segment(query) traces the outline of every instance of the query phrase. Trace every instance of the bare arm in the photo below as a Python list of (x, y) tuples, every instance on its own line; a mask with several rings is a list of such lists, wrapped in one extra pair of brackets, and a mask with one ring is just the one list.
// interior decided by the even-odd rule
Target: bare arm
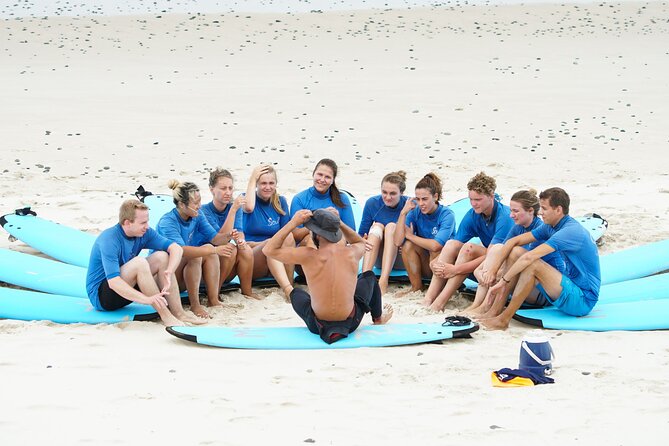
[(408, 232), (405, 234), (405, 238), (413, 243), (418, 246), (429, 251), (434, 252), (440, 252), (443, 247), (439, 242), (433, 239), (429, 239), (420, 237), (412, 233)]
[(268, 172), (269, 166), (261, 164), (253, 169), (248, 182), (246, 193), (246, 201), (243, 207), (243, 211), (246, 213), (250, 213), (254, 210), (256, 202), (256, 188), (259, 177)]
[(246, 197), (240, 194), (233, 202), (224, 223), (221, 227), (216, 235), (211, 241), (212, 244), (217, 245), (223, 245), (227, 243), (231, 240), (232, 236), (232, 232), (234, 228), (234, 223), (237, 211), (243, 206), (246, 201)]
[[(303, 264), (314, 251), (314, 247), (286, 247), (282, 246), (285, 240), (292, 231), (310, 219), (312, 214), (310, 210), (303, 209), (294, 214), (292, 219), (271, 238), (267, 242), (261, 251), (268, 257), (273, 258), (287, 264)], [(308, 233), (310, 231), (305, 228)]]
[(357, 257), (360, 258), (364, 255), (365, 249), (365, 240), (355, 231), (341, 221), (340, 226), (343, 236), (346, 241), (354, 251)]
[(393, 240), (396, 247), (401, 247), (404, 242), (405, 238), (406, 230), (406, 217), (408, 213), (416, 207), (415, 198), (409, 198), (405, 203), (404, 207), (401, 211), (397, 222)]
[[(555, 251), (555, 249), (546, 243), (543, 243), (532, 250), (525, 253), (516, 261), (502, 277), (502, 281), (508, 283), (511, 279), (526, 269), (530, 264), (546, 255)], [(527, 234), (524, 234), (519, 237)]]

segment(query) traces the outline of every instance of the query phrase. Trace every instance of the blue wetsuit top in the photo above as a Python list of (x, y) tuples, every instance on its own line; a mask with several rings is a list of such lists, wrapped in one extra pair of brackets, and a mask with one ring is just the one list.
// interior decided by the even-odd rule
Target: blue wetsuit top
[(103, 280), (109, 280), (120, 276), (120, 267), (138, 255), (143, 248), (166, 251), (172, 242), (162, 236), (150, 227), (142, 237), (127, 237), (119, 223), (103, 231), (97, 238), (92, 247), (86, 280), (86, 287), (90, 302), (98, 310), (104, 310), (99, 301), (98, 290)]
[[(504, 241), (505, 244), (510, 239), (514, 237), (531, 231), (543, 225), (543, 221), (536, 215), (530, 224), (527, 228), (526, 228), (521, 225), (517, 224), (512, 227)], [(564, 272), (564, 261), (558, 252), (554, 252), (542, 257), (542, 259), (560, 272)], [(525, 245), (521, 246), (528, 251), (530, 251), (538, 246), (542, 244), (542, 242), (535, 241)]]
[(199, 213), (197, 217), (191, 218), (187, 221), (182, 219), (175, 207), (169, 212), (163, 215), (156, 226), (156, 230), (162, 235), (168, 239), (182, 246), (200, 246), (211, 241), (217, 234), (217, 231), (209, 224), (203, 213)]
[(407, 196), (402, 195), (397, 206), (392, 208), (385, 205), (380, 194), (369, 198), (365, 203), (358, 232), (362, 236), (368, 233), (373, 223), (377, 222), (383, 224), (384, 226), (388, 223), (395, 223), (398, 221), (400, 213), (406, 202)]
[(600, 265), (598, 251), (588, 232), (583, 226), (570, 216), (566, 214), (555, 227), (545, 224), (540, 226), (532, 231), (533, 236), (540, 242), (544, 242), (556, 250), (564, 260), (565, 265), (563, 274), (565, 275), (584, 292), (585, 299), (593, 305), (597, 302), (601, 283)]
[[(212, 201), (201, 207), (200, 212), (204, 215), (211, 226), (217, 231), (223, 226), (233, 204), (229, 202), (225, 209), (221, 212), (218, 211)], [(233, 228), (240, 232), (244, 232), (243, 219), (241, 208), (236, 213), (234, 219)]]
[(290, 209), (290, 216), (293, 217), (297, 211), (304, 209), (313, 210), (333, 207), (338, 210), (341, 221), (352, 229), (356, 228), (355, 220), (353, 214), (352, 207), (348, 196), (344, 193), (340, 193), (341, 200), (346, 207), (339, 207), (334, 204), (331, 198), (329, 189), (323, 194), (319, 193), (313, 186), (294, 196), (291, 202)]
[(492, 214), (488, 219), (484, 218), (482, 214), (476, 214), (472, 208), (466, 213), (460, 225), (454, 238), (463, 243), (468, 242), (471, 238), (478, 237), (486, 248), (490, 245), (502, 243), (514, 224), (510, 216), (510, 208), (495, 199)]
[(256, 195), (256, 203), (253, 212), (249, 213), (243, 213), (243, 227), (246, 240), (256, 242), (263, 241), (270, 238), (278, 232), (280, 228), (286, 225), (290, 220), (288, 204), (284, 196), (279, 196), (280, 205), (285, 214), (281, 215), (273, 206), (270, 201), (264, 201)]
[(423, 214), (418, 207), (415, 208), (407, 214), (405, 222), (406, 226), (413, 224), (414, 230), (414, 234), (422, 238), (436, 240), (442, 247), (448, 240), (452, 238), (455, 232), (455, 219), (453, 211), (447, 207), (439, 204), (437, 208), (432, 214)]

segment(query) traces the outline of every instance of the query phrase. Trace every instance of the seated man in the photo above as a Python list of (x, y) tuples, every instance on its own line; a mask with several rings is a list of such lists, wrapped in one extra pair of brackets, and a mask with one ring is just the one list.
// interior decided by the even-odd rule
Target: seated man
[[(118, 224), (102, 232), (95, 241), (91, 253), (86, 282), (87, 292), (92, 305), (98, 310), (109, 311), (119, 309), (133, 302), (150, 305), (156, 310), (165, 325), (184, 325), (184, 322), (199, 323), (197, 318), (188, 315), (183, 309), (174, 273), (181, 260), (183, 251), (180, 246), (167, 240), (149, 227), (149, 209), (145, 204), (137, 200), (126, 200), (120, 207)], [(145, 248), (158, 250), (148, 257), (137, 257), (140, 251)]]
[[(442, 311), (448, 301), (464, 281), (484, 260), (489, 249), (496, 249), (496, 245), (501, 244), (514, 224), (510, 216), (510, 208), (495, 199), (496, 180), (481, 171), (467, 183), (468, 194), (472, 208), (465, 215), (457, 230), (454, 238), (448, 241), (437, 258), (430, 263), (433, 275), (423, 303), (435, 311)], [(477, 236), (481, 241), (481, 246), (468, 241)]]
[[(334, 208), (311, 210), (304, 209), (297, 212), (290, 221), (269, 240), (263, 249), (263, 253), (284, 263), (302, 265), (311, 294), (297, 288), (288, 290), (294, 310), (304, 321), (311, 332), (319, 335), (328, 345), (346, 336), (358, 327), (365, 313), (371, 312), (374, 324), (384, 324), (391, 318), (393, 311), (390, 305), (382, 307), (381, 294), (376, 278), (372, 271), (365, 271), (356, 278), (360, 261), (365, 251), (364, 241), (357, 233), (342, 222)], [(297, 247), (283, 246), (286, 238), (294, 229), (302, 225), (310, 230), (312, 239), (315, 245)], [(348, 244), (338, 243), (342, 238), (342, 233)]]
[[(490, 290), (490, 294), (493, 299), (504, 299), (509, 291), (507, 287), (518, 275), (517, 283), (512, 298), (507, 307), (499, 316), (483, 320), (483, 325), (490, 329), (505, 329), (518, 308), (526, 301), (540, 305), (551, 304), (566, 314), (574, 316), (583, 316), (589, 313), (597, 302), (601, 282), (599, 258), (597, 248), (586, 229), (574, 219), (568, 215), (570, 200), (566, 192), (559, 188), (550, 188), (540, 193), (540, 208), (544, 224), (531, 231), (512, 238), (503, 245), (501, 255), (505, 260), (514, 250), (520, 250), (516, 260), (498, 282)], [(541, 258), (555, 251), (559, 252), (564, 261), (564, 274)], [(525, 251), (522, 246), (537, 241), (543, 243), (529, 251)]]

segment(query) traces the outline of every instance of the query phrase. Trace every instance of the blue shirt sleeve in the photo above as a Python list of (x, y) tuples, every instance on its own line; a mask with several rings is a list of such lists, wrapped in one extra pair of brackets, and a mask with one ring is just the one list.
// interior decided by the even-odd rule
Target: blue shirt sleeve
[(181, 246), (185, 246), (186, 242), (183, 238), (179, 227), (179, 223), (172, 218), (172, 211), (170, 211), (161, 218), (156, 228), (159, 234), (171, 241), (175, 242)]
[(355, 231), (356, 226), (354, 217), (351, 203), (347, 195), (341, 192), (340, 194), (341, 199), (345, 206), (342, 210), (342, 208), (338, 209), (339, 211), (341, 220), (348, 226)]
[(465, 243), (475, 236), (474, 229), (474, 224), (473, 220), (475, 213), (473, 209), (470, 209), (465, 215), (460, 224), (455, 235), (455, 239), (463, 243)]
[(200, 244), (210, 243), (217, 234), (218, 232), (212, 226), (209, 222), (204, 214), (200, 213), (196, 218), (196, 226), (195, 230), (199, 237)]
[(302, 201), (302, 196), (301, 198), (302, 193), (299, 193), (294, 196), (291, 202), (290, 209), (290, 219), (294, 216), (297, 211), (304, 209), (304, 204)]
[(497, 209), (498, 215), (496, 216), (495, 227), (495, 232), (488, 246), (495, 244), (503, 243), (507, 235), (511, 229), (514, 224), (508, 213), (508, 208), (500, 204)]
[(158, 233), (157, 231), (150, 227), (145, 234), (145, 247), (149, 249), (156, 250), (166, 251), (172, 242)]
[(358, 232), (359, 236), (363, 236), (368, 233), (371, 226), (373, 222), (372, 217), (374, 210), (376, 202), (375, 197), (370, 197), (366, 202), (364, 207)]

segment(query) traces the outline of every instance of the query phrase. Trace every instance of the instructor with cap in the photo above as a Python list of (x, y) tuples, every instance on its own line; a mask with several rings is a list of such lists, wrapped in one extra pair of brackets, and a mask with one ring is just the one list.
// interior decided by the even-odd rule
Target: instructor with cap
[[(325, 342), (329, 344), (346, 337), (358, 327), (365, 313), (370, 312), (374, 324), (384, 324), (392, 317), (393, 309), (389, 304), (382, 306), (381, 293), (375, 276), (371, 270), (358, 275), (359, 263), (365, 251), (364, 241), (356, 232), (341, 221), (335, 208), (313, 210), (299, 210), (289, 222), (271, 238), (263, 249), (265, 255), (287, 264), (298, 264), (302, 266), (311, 295), (304, 290), (296, 288), (288, 290), (294, 310), (304, 321), (311, 332), (319, 335)], [(283, 242), (290, 233), (301, 224), (310, 230), (312, 243), (299, 247), (283, 247)], [(347, 243), (340, 243), (342, 236)]]

